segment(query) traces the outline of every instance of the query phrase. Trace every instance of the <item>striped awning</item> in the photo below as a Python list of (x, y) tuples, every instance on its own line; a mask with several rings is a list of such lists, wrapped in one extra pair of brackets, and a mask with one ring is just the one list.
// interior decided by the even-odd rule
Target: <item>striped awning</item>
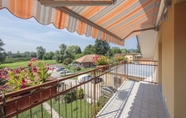
[(42, 24), (48, 24), (53, 23), (56, 28), (61, 29), (66, 28), (69, 32), (73, 32), (77, 31), (77, 33), (81, 35), (84, 34), (88, 37), (92, 36), (94, 38), (105, 40), (112, 43), (120, 45), (124, 45), (124, 41), (125, 39), (139, 34), (142, 30), (149, 29), (154, 29), (156, 20), (160, 2), (160, 0), (118, 0), (114, 5), (106, 6), (55, 6), (51, 7), (42, 5), (39, 0), (0, 0), (0, 9), (7, 8), (11, 13), (20, 18), (27, 19), (33, 17)]

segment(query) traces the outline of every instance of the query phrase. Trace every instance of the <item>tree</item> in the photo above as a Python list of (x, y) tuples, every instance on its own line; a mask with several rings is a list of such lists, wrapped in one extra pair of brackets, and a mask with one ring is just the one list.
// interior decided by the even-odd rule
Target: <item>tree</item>
[(124, 54), (131, 53), (125, 48), (123, 49), (121, 49), (121, 53)]
[(111, 49), (111, 53), (112, 55), (121, 53), (121, 51), (119, 47), (112, 47)]
[(83, 52), (84, 55), (89, 54), (95, 54), (95, 47), (93, 45), (90, 45), (86, 46)]
[(3, 48), (1, 48), (5, 45), (2, 40), (1, 38), (0, 40), (0, 62), (3, 63), (5, 59), (6, 55), (6, 53), (5, 53)]
[(12, 57), (12, 52), (10, 51), (8, 51), (7, 54), (8, 57)]
[(72, 63), (72, 59), (68, 58), (66, 58), (65, 60), (64, 58), (63, 64), (67, 65), (71, 63)]
[(110, 49), (110, 47), (108, 43), (108, 42), (96, 39), (95, 44), (95, 50), (96, 54), (104, 55), (107, 54), (107, 53)]
[(37, 52), (37, 57), (38, 59), (42, 59), (44, 54), (45, 54), (45, 49), (41, 46), (40, 46), (36, 48)]
[(137, 43), (137, 49), (132, 52), (140, 53), (139, 43), (138, 45)]
[(51, 52), (45, 53), (43, 56), (44, 61), (45, 60), (49, 60), (53, 59), (54, 54), (51, 50)]
[(77, 59), (84, 56), (84, 54), (82, 52), (81, 54), (77, 54), (75, 55), (75, 59)]
[(69, 46), (67, 50), (68, 50), (69, 53), (74, 54), (80, 54), (81, 52), (81, 48), (80, 47), (76, 45), (71, 45), (73, 46)]
[(63, 62), (65, 58), (72, 58), (72, 56), (67, 50), (66, 51), (67, 47), (65, 44), (62, 44), (59, 46), (60, 50), (55, 52), (55, 56), (56, 62), (61, 63)]
[(37, 57), (37, 53), (35, 52), (30, 52), (29, 56), (32, 57)]
[(24, 58), (25, 57), (30, 57), (30, 52), (26, 51), (23, 53)]

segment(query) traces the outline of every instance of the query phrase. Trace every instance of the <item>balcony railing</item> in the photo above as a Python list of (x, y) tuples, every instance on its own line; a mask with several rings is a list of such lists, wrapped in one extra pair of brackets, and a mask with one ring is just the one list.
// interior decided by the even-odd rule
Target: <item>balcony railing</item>
[[(114, 65), (108, 65), (109, 69), (105, 71), (102, 71), (102, 68), (97, 68), (84, 72), (72, 75), (44, 83), (45, 84), (35, 86), (33, 87), (27, 88), (14, 92), (0, 95), (0, 103), (1, 111), (0, 116), (6, 118), (11, 118), (9, 117), (18, 118), (28, 117), (33, 118), (45, 118), (49, 117), (56, 118), (75, 118), (73, 117), (85, 118), (96, 117), (96, 114), (101, 110), (104, 105), (114, 93), (121, 84), (127, 79), (132, 79), (138, 81), (147, 81), (154, 82), (155, 78), (154, 72), (157, 65), (157, 61), (142, 61), (146, 63), (143, 63), (140, 61), (129, 62), (125, 63), (121, 62)], [(85, 74), (89, 75), (91, 79), (87, 79), (84, 81), (78, 81), (77, 78)], [(113, 90), (108, 89), (111, 86)]]

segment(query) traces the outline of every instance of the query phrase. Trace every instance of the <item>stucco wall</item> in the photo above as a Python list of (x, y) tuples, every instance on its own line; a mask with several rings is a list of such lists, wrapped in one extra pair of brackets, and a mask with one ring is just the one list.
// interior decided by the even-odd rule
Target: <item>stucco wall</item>
[(160, 83), (162, 79), (162, 93), (165, 98), (165, 102), (170, 116), (172, 118), (186, 118), (186, 3), (181, 2), (184, 0), (172, 0), (172, 2), (171, 6), (168, 10), (168, 19), (166, 22), (162, 22), (158, 33), (158, 37), (154, 54), (154, 59), (158, 59), (160, 68), (159, 66), (158, 77), (163, 77), (158, 80)]
[(175, 42), (174, 40), (175, 54), (175, 61), (174, 59), (175, 67), (175, 76), (174, 74), (175, 80), (175, 100), (174, 98), (175, 106), (174, 104), (175, 112), (175, 117), (180, 118), (186, 118), (186, 112), (185, 114), (186, 109), (186, 105), (185, 107), (186, 101), (186, 2), (182, 2), (175, 5), (175, 31), (174, 36)]

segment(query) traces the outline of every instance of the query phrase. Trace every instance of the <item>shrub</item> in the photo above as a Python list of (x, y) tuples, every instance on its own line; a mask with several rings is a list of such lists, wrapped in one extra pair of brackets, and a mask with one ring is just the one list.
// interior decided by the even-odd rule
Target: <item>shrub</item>
[(119, 61), (123, 61), (125, 59), (123, 55), (120, 54), (116, 56), (115, 55), (114, 60), (118, 62)]
[(100, 96), (97, 102), (97, 112), (96, 110), (97, 114), (107, 102), (109, 100), (103, 96)]
[(110, 60), (105, 57), (105, 56), (97, 55), (93, 57), (92, 62), (96, 65), (108, 65), (110, 63), (108, 61)]
[(75, 67), (76, 72), (77, 71), (80, 71), (82, 69), (79, 67)]
[(72, 59), (68, 58), (66, 58), (63, 62), (63, 64), (67, 65), (71, 63), (72, 63)]
[(76, 95), (77, 99), (82, 99), (84, 96), (83, 89), (82, 88), (78, 88), (76, 91)]
[(66, 103), (69, 103), (74, 101), (75, 99), (76, 101), (76, 92), (77, 91), (73, 90), (68, 92), (64, 95), (64, 99)]
[[(27, 68), (19, 67), (16, 69), (5, 68), (2, 70), (0, 70), (0, 74), (1, 86), (0, 91), (2, 91), (4, 93), (12, 92), (17, 90), (24, 89), (24, 88), (33, 86), (41, 84), (47, 81), (48, 78), (50, 77), (51, 73), (48, 73), (49, 68), (50, 69), (48, 64), (44, 64), (40, 62), (36, 58), (32, 58), (28, 64), (28, 66)], [(6, 80), (6, 84), (5, 82)]]

